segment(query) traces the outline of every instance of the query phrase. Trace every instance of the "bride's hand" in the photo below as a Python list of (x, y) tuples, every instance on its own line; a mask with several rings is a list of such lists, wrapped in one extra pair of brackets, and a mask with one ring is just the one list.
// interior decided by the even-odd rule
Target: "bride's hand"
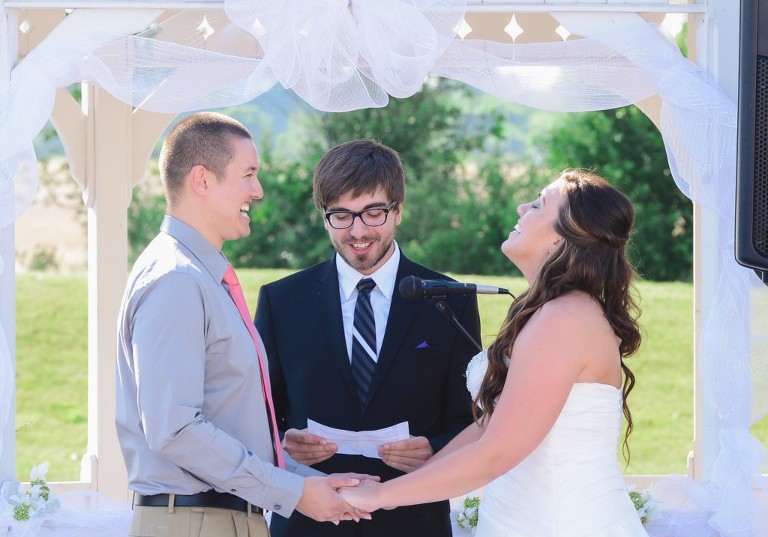
[(345, 501), (354, 507), (359, 511), (370, 513), (383, 507), (379, 501), (378, 495), (381, 484), (375, 481), (369, 480), (363, 480), (359, 486), (355, 487), (338, 489)]

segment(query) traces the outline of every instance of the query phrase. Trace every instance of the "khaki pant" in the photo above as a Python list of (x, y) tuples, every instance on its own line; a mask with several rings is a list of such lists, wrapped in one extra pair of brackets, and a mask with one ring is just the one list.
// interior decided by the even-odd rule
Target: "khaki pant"
[(168, 508), (161, 507), (135, 506), (130, 529), (129, 537), (269, 537), (269, 531), (263, 515), (254, 513), (249, 516), (244, 512), (208, 507), (175, 507), (173, 513), (168, 513)]

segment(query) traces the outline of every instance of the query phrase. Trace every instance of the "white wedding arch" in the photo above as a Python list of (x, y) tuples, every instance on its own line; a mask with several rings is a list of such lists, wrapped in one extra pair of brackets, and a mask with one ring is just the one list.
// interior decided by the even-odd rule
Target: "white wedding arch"
[[(768, 536), (768, 493), (760, 469), (766, 450), (748, 431), (768, 410), (768, 291), (751, 270), (738, 266), (733, 256), (738, 68), (739, 3), (735, 0), (219, 0), (160, 1), (56, 0), (0, 0), (0, 403), (0, 483), (15, 481), (14, 366), (14, 222), (32, 201), (37, 185), (37, 165), (31, 141), (49, 118), (58, 131), (88, 211), (89, 276), (89, 440), (80, 483), (59, 486), (61, 490), (83, 488), (121, 499), (127, 496), (126, 478), (113, 426), (115, 321), (126, 276), (128, 207), (132, 187), (142, 179), (148, 157), (162, 131), (179, 112), (246, 103), (279, 82), (319, 110), (336, 111), (385, 106), (389, 95), (403, 98), (416, 93), (429, 73), (459, 80), (494, 95), (535, 108), (562, 111), (596, 110), (636, 104), (648, 114), (662, 133), (675, 183), (695, 203), (695, 441), (687, 478), (635, 478), (644, 485), (655, 479), (666, 494), (669, 509), (654, 535)], [(688, 15), (691, 60), (684, 58), (658, 23), (669, 13)], [(82, 103), (75, 102), (65, 88), (84, 81)]]

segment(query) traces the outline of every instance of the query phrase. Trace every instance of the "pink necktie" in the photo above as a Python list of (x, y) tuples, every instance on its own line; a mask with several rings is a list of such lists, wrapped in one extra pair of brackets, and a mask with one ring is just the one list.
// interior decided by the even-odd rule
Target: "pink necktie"
[(257, 352), (261, 375), (263, 393), (270, 421), (272, 438), (276, 456), (277, 464), (280, 468), (285, 468), (283, 453), (279, 438), (269, 380), (265, 357), (263, 355), (256, 329), (251, 319), (241, 286), (232, 266), (230, 264), (223, 278), (223, 282), (227, 284), (229, 292), (237, 308), (253, 339)]

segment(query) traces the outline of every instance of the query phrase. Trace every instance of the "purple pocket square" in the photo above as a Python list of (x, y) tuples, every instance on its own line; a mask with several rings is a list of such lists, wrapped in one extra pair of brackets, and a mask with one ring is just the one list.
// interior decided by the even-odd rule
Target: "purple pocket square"
[(422, 342), (414, 348), (419, 349), (428, 348), (429, 346), (429, 345), (426, 340)]

